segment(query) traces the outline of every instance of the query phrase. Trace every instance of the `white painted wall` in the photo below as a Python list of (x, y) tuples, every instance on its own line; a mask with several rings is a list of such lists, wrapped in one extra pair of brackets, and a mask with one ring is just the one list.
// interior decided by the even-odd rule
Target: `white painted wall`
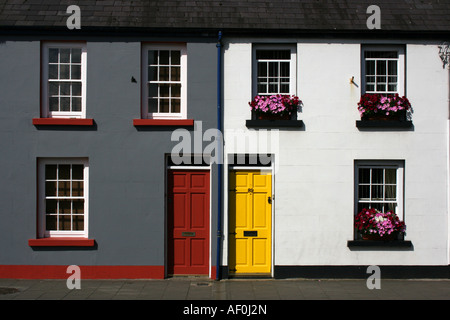
[[(406, 93), (414, 108), (413, 121), (415, 131), (359, 131), (355, 124), (359, 117), (357, 106), (361, 94), (360, 88), (350, 84), (351, 76), (360, 87), (360, 43), (348, 41), (339, 42), (297, 41), (297, 94), (304, 103), (303, 112), (298, 115), (305, 122), (305, 130), (279, 129), (279, 144), (271, 149), (276, 155), (274, 218), (274, 265), (447, 265), (449, 261), (448, 181), (449, 177), (448, 166), (448, 115), (449, 79), (448, 70), (444, 70), (438, 54), (437, 44), (406, 44)], [(347, 246), (347, 240), (353, 240), (354, 181), (354, 160), (369, 160), (384, 159), (405, 160), (405, 221), (407, 225), (406, 239), (412, 241), (414, 247), (412, 251), (396, 250), (350, 250)], [(259, 130), (246, 129), (245, 122), (251, 115), (248, 103), (252, 98), (251, 59), (252, 39), (228, 39), (224, 47), (224, 108), (225, 154), (249, 152), (249, 147), (238, 150), (237, 145), (227, 144), (227, 133), (233, 133), (240, 130), (243, 134), (253, 132), (258, 135)], [(225, 237), (223, 265), (227, 265), (227, 237)], [(225, 215), (227, 211), (227, 194), (225, 194)], [(228, 235), (226, 220), (224, 234)], [(281, 41), (273, 39), (267, 42)]]

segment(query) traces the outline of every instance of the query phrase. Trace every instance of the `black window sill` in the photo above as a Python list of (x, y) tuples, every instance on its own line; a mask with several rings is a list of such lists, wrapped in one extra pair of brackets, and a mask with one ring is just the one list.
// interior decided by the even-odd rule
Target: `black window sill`
[(304, 124), (302, 120), (264, 120), (260, 119), (258, 120), (246, 120), (246, 126), (249, 128), (278, 128), (282, 127), (293, 128), (303, 128)]
[(408, 129), (413, 128), (413, 124), (412, 121), (406, 120), (393, 121), (379, 120), (357, 120), (356, 123), (356, 127), (359, 128), (379, 128), (384, 129), (382, 128), (390, 129), (388, 128), (397, 129)]
[(389, 241), (369, 240), (349, 240), (346, 245), (350, 248), (365, 247), (388, 247), (407, 248), (411, 248), (412, 246), (412, 242), (408, 240), (397, 240)]

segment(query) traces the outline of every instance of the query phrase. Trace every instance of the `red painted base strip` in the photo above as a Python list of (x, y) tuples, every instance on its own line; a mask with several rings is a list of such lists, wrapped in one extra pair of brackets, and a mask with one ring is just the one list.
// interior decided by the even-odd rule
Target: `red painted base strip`
[(95, 240), (93, 239), (81, 238), (66, 238), (60, 237), (62, 238), (51, 238), (33, 239), (29, 239), (28, 242), (29, 246), (51, 246), (49, 247), (58, 246), (87, 246), (87, 247), (96, 245), (95, 244)]
[[(160, 279), (164, 279), (164, 266), (79, 266), (81, 279)], [(0, 278), (7, 279), (67, 279), (73, 272), (67, 273), (68, 266), (50, 265), (0, 265)]]
[(89, 119), (69, 118), (33, 118), (32, 121), (34, 125), (75, 125), (88, 126), (92, 126), (94, 123), (93, 119)]
[(194, 124), (194, 120), (192, 119), (172, 120), (156, 119), (134, 119), (133, 121), (133, 125), (136, 126), (193, 126)]

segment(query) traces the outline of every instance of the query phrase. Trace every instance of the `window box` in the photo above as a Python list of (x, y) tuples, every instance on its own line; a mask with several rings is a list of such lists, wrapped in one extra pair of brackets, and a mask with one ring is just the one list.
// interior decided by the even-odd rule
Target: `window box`
[(363, 95), (358, 103), (358, 110), (361, 116), (361, 120), (356, 122), (356, 126), (359, 128), (412, 128), (412, 121), (408, 120), (407, 113), (412, 110), (409, 100), (405, 97), (401, 97), (397, 94), (391, 95), (385, 95), (377, 93), (367, 93)]
[(283, 128), (281, 127), (290, 128), (303, 128), (304, 124), (302, 120), (246, 120), (246, 126), (249, 128)]
[(368, 129), (373, 128), (384, 129), (408, 129), (413, 128), (413, 122), (409, 120), (399, 120), (395, 121), (389, 120), (391, 121), (381, 120), (367, 120), (361, 119), (363, 120), (357, 120), (356, 123), (356, 127), (360, 129), (364, 129), (366, 128)]
[(350, 248), (366, 248), (368, 247), (387, 248), (393, 247), (398, 248), (412, 248), (412, 242), (408, 240), (399, 240), (385, 241), (363, 240), (349, 240), (346, 245)]
[(264, 96), (257, 96), (249, 103), (252, 113), (252, 119), (246, 121), (246, 127), (303, 127), (303, 120), (297, 120), (297, 113), (300, 109), (302, 102), (297, 96), (291, 95), (293, 96), (277, 94), (276, 95)]

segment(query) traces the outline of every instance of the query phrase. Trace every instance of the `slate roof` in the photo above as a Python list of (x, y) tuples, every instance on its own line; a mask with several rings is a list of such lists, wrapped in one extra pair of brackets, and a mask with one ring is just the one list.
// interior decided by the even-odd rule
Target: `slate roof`
[(71, 0), (0, 0), (0, 29), (58, 27), (65, 28), (68, 16), (66, 10), (69, 5), (78, 5), (81, 10), (81, 28), (93, 29), (98, 28), (119, 30), (123, 28), (152, 29), (216, 30), (253, 31), (261, 30), (270, 31), (280, 30), (302, 32), (318, 31), (369, 32), (365, 22), (371, 14), (365, 13), (369, 5), (375, 4), (381, 8), (381, 30), (410, 33), (419, 32), (450, 33), (450, 0), (323, 0), (189, 0), (185, 1), (175, 0), (85, 0), (81, 1)]

